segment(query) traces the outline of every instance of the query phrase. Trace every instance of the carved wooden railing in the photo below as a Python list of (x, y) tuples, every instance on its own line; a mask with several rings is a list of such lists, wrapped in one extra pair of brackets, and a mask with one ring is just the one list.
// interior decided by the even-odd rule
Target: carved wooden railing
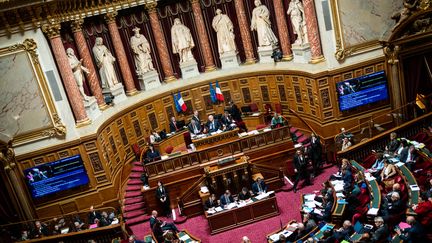
[[(198, 192), (205, 181), (206, 180), (206, 176), (204, 173), (202, 176), (177, 198), (178, 204), (180, 205), (178, 205), (183, 215), (189, 215), (200, 214), (202, 210), (202, 204), (201, 199), (198, 193)], [(197, 209), (201, 209), (201, 210), (197, 212), (192, 212), (197, 210)], [(193, 208), (196, 208), (196, 210), (193, 210)]]
[(430, 124), (432, 117), (432, 113), (429, 113), (422, 116), (412, 120), (398, 127), (385, 131), (374, 137), (366, 141), (361, 142), (352, 146), (346, 150), (337, 152), (337, 158), (347, 158), (355, 160), (361, 162), (364, 158), (370, 154), (372, 150), (383, 149), (385, 148), (389, 141), (389, 134), (395, 131), (398, 135), (398, 137), (402, 137), (409, 138), (422, 131), (424, 127), (426, 127)]
[(268, 186), (270, 191), (271, 190), (277, 190), (281, 188), (284, 184), (284, 173), (283, 168), (275, 168), (268, 165), (258, 164), (251, 164), (251, 169), (262, 174), (264, 178), (265, 182)]
[(308, 122), (295, 111), (293, 109), (289, 109), (289, 112), (298, 118), (308, 129), (309, 130), (318, 136), (318, 135), (315, 131), (308, 123)]

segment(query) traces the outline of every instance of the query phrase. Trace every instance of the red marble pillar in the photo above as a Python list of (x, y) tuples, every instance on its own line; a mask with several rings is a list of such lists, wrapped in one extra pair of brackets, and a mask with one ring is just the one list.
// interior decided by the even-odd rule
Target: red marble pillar
[(209, 40), (204, 21), (200, 4), (200, 0), (189, 0), (192, 4), (192, 6), (194, 17), (196, 27), (197, 27), (200, 45), (201, 45), (204, 56), (205, 67), (205, 71), (211, 71), (216, 70), (216, 67), (213, 59)]
[(60, 30), (61, 26), (60, 23), (52, 23), (48, 24), (45, 24), (42, 28), (45, 34), (48, 36), (55, 59), (58, 66), (59, 70), (58, 70), (63, 80), (64, 87), (67, 95), (74, 115), (76, 120), (76, 125), (79, 126), (90, 124), (91, 120), (89, 119), (85, 110), (83, 101), (82, 97), (80, 93), (76, 82), (60, 36)]
[(97, 75), (97, 71), (93, 63), (91, 55), (86, 43), (82, 29), (82, 25), (84, 21), (81, 18), (72, 22), (71, 23), (72, 30), (74, 37), (75, 41), (79, 54), (83, 61), (83, 66), (89, 69), (90, 73), (89, 74), (85, 74), (89, 83), (92, 93), (95, 97), (98, 105), (102, 111), (108, 107), (105, 102), (101, 87), (100, 88), (100, 83), (99, 79)]
[(149, 15), (151, 27), (153, 32), (159, 57), (161, 59), (162, 69), (164, 73), (166, 83), (167, 82), (171, 82), (176, 80), (171, 63), (167, 45), (158, 17), (156, 8), (157, 2), (146, 3), (145, 6)]
[(245, 10), (244, 4), (244, 0), (234, 0), (240, 31), (241, 36), (246, 58), (245, 64), (252, 64), (256, 62), (256, 58), (255, 58), (251, 39), (251, 35), (250, 26), (246, 17), (247, 16)]
[(283, 55), (283, 60), (288, 61), (292, 60), (293, 56), (291, 48), (290, 38), (286, 20), (285, 9), (284, 11), (283, 2), (280, 0), (274, 0), (273, 2), (276, 16), (280, 16), (276, 18), (277, 28), (278, 26), (279, 40)]
[(107, 23), (110, 36), (114, 46), (115, 52), (120, 68), (126, 90), (126, 94), (130, 96), (138, 93), (136, 88), (134, 82), (131, 70), (126, 55), (116, 23), (116, 18), (117, 12), (110, 12), (105, 15), (105, 19)]
[(319, 31), (316, 13), (315, 9), (314, 2), (313, 0), (303, 0), (307, 30), (307, 34), (309, 42), (311, 46), (311, 59), (310, 63), (318, 63), (325, 60), (322, 51), (319, 33)]

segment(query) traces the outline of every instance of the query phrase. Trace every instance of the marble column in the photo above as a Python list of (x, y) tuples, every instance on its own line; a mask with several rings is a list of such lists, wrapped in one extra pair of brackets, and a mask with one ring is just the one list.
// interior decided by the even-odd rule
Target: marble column
[(206, 72), (216, 70), (216, 68), (212, 55), (211, 48), (206, 27), (204, 22), (201, 8), (200, 4), (200, 0), (190, 0), (190, 1), (192, 5), (193, 15), (194, 13), (195, 26), (197, 27), (199, 40), (200, 44), (201, 47), (204, 55), (205, 69)]
[(80, 56), (83, 60), (83, 66), (89, 69), (90, 73), (85, 73), (86, 76), (89, 83), (92, 94), (95, 96), (97, 103), (100, 109), (103, 110), (108, 107), (105, 102), (101, 87), (100, 88), (100, 83), (99, 79), (97, 75), (97, 71), (93, 63), (92, 58), (82, 31), (82, 25), (84, 21), (81, 18), (72, 22), (71, 23), (72, 30), (77, 48)]
[(156, 2), (152, 2), (144, 5), (147, 10), (149, 15), (151, 27), (153, 32), (159, 57), (161, 59), (162, 69), (164, 73), (166, 83), (167, 82), (171, 82), (176, 80), (170, 58), (166, 41), (164, 37), (163, 31), (161, 25), (160, 25), (156, 8), (157, 4)]
[(247, 16), (245, 10), (244, 4), (244, 0), (235, 0), (234, 2), (238, 20), (242, 42), (246, 58), (245, 64), (252, 64), (256, 62), (256, 59), (254, 55), (254, 52), (251, 39), (251, 35), (250, 26), (246, 17)]
[(126, 94), (129, 96), (137, 94), (138, 92), (135, 86), (132, 74), (122, 42), (116, 23), (117, 12), (110, 12), (105, 15), (105, 19), (107, 23), (110, 36), (114, 46), (116, 57), (120, 67), (120, 69), (126, 90)]
[[(277, 17), (276, 20), (279, 36), (279, 40), (283, 56), (282, 60), (287, 61), (289, 61), (293, 59), (293, 54), (291, 48), (290, 38), (286, 20), (286, 17)], [(278, 0), (274, 0), (273, 3), (275, 10), (276, 17), (277, 16), (286, 16), (283, 4), (283, 2)]]
[(307, 34), (309, 42), (311, 46), (311, 59), (310, 63), (318, 63), (325, 60), (324, 56), (322, 51), (320, 38), (317, 18), (315, 9), (314, 2), (313, 0), (303, 0), (307, 30)]
[(76, 120), (76, 127), (86, 125), (91, 123), (91, 120), (89, 119), (85, 110), (83, 100), (74, 77), (69, 61), (67, 57), (66, 52), (60, 37), (60, 30), (61, 26), (60, 23), (50, 23), (42, 26), (42, 29), (47, 36), (48, 36), (55, 59), (58, 66), (60, 75), (61, 75), (66, 93), (69, 99), (69, 102)]

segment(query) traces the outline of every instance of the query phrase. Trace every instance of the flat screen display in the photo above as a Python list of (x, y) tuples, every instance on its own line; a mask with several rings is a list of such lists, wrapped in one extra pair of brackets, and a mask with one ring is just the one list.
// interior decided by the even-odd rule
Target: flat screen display
[(387, 80), (384, 71), (381, 71), (352, 79), (337, 83), (336, 87), (338, 95), (339, 104), (339, 108), (341, 111), (345, 111), (353, 109), (364, 105), (371, 104), (381, 101), (388, 100), (389, 97), (388, 92)]
[(78, 187), (89, 183), (89, 179), (81, 157), (79, 154), (71, 157), (66, 158), (27, 169), (24, 172), (27, 183), (33, 198), (39, 198), (62, 191)]

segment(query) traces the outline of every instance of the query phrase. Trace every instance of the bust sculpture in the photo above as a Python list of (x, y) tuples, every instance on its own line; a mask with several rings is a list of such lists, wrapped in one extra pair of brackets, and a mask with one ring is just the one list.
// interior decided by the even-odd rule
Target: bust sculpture
[(131, 47), (134, 54), (135, 65), (136, 67), (136, 72), (138, 75), (142, 75), (146, 73), (146, 72), (153, 71), (154, 69), (150, 53), (151, 53), (150, 46), (149, 42), (148, 41), (145, 37), (144, 35), (140, 34), (140, 28), (136, 27), (133, 30), (135, 34), (131, 37), (130, 42)]
[(229, 17), (225, 14), (222, 14), (222, 10), (218, 9), (216, 11), (216, 16), (213, 18), (212, 25), (213, 28), (217, 34), (217, 39), (219, 54), (221, 55), (228, 52), (233, 52), (237, 51), (237, 50), (235, 42), (235, 37), (233, 28), (233, 24)]
[(80, 60), (75, 56), (74, 51), (72, 48), (68, 48), (66, 51), (69, 62), (80, 93), (83, 99), (86, 101), (90, 100), (90, 97), (85, 94), (83, 85), (84, 81), (84, 77), (83, 72), (87, 73), (87, 74), (91, 72), (88, 69), (82, 65), (82, 59)]
[(267, 7), (262, 4), (260, 0), (255, 0), (254, 2), (256, 7), (253, 10), (252, 14), (251, 27), (251, 31), (256, 30), (258, 35), (258, 39), (259, 47), (263, 47), (270, 46), (274, 47), (278, 45), (278, 40), (271, 28), (270, 13)]
[(304, 16), (304, 8), (302, 3), (298, 0), (292, 0), (289, 5), (289, 7), (287, 13), (290, 17), (294, 32), (297, 36), (295, 43), (296, 44), (302, 45), (308, 42), (307, 37), (307, 33), (306, 22)]
[(96, 64), (99, 69), (100, 76), (102, 81), (102, 86), (105, 88), (110, 88), (114, 86), (119, 83), (115, 72), (114, 65), (115, 60), (116, 60), (108, 49), (103, 43), (103, 39), (101, 37), (97, 37), (94, 46), (92, 50), (95, 58)]
[(175, 54), (179, 54), (180, 58), (180, 63), (183, 63), (191, 61), (195, 61), (195, 60), (191, 51), (191, 49), (195, 46), (194, 41), (189, 28), (182, 24), (179, 18), (175, 18), (177, 19), (174, 19), (174, 24), (171, 29), (171, 33), (173, 53)]

